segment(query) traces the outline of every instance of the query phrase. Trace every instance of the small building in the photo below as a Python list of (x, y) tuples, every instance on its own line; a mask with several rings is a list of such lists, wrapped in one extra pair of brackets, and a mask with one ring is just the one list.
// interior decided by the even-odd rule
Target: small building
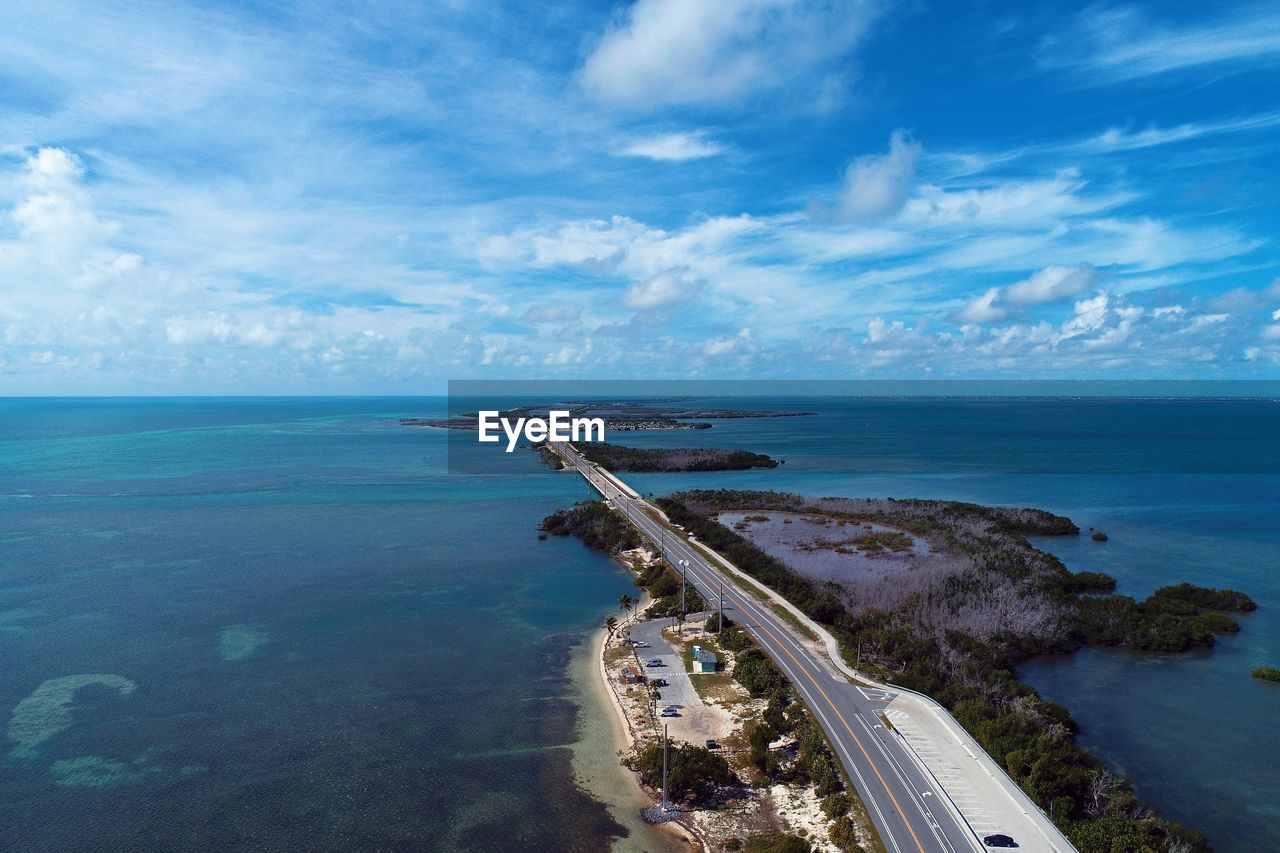
[(712, 652), (695, 645), (693, 659), (693, 673), (713, 673), (717, 671), (717, 656)]
[(637, 684), (642, 680), (642, 676), (630, 667), (623, 667), (620, 672), (620, 679), (623, 684)]

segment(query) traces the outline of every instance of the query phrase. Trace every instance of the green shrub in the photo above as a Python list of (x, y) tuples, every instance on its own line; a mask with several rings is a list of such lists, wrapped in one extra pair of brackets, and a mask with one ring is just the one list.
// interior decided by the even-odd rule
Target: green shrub
[[(672, 743), (668, 750), (668, 774), (669, 796), (676, 798), (686, 797), (697, 798), (714, 791), (717, 787), (734, 783), (736, 779), (727, 762), (722, 756), (703, 747)], [(655, 743), (642, 750), (633, 763), (646, 785), (657, 788), (662, 784), (663, 749), (661, 743)]]
[(832, 844), (841, 850), (850, 853), (862, 853), (863, 849), (858, 842), (855, 825), (850, 817), (844, 816), (839, 816), (831, 823), (828, 829), (828, 836)]
[(812, 845), (807, 840), (795, 835), (780, 833), (770, 833), (751, 836), (746, 841), (743, 849), (748, 853), (811, 853)]
[(822, 800), (821, 807), (824, 814), (830, 821), (842, 816), (848, 815), (851, 809), (852, 805), (850, 798), (847, 793), (837, 793), (828, 796)]
[(751, 648), (738, 655), (733, 670), (733, 677), (755, 697), (767, 696), (786, 687), (787, 681), (783, 675), (759, 649)]

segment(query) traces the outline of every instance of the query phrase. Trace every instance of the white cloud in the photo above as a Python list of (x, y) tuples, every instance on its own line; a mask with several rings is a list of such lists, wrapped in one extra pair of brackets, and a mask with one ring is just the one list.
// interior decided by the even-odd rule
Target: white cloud
[(1228, 18), (1173, 25), (1147, 19), (1142, 12), (1133, 7), (1106, 8), (1091, 6), (1081, 11), (1072, 27), (1046, 40), (1041, 47), (1040, 58), (1046, 66), (1073, 68), (1082, 72), (1081, 79), (1089, 82), (1126, 80), (1212, 65), (1273, 63), (1280, 59), (1280, 17), (1272, 9), (1262, 13), (1249, 9)]
[(521, 322), (537, 324), (564, 323), (574, 322), (582, 316), (582, 305), (558, 301), (551, 301), (532, 306), (524, 311), (519, 318)]
[(624, 304), (631, 308), (639, 310), (649, 310), (671, 306), (690, 297), (695, 284), (686, 273), (674, 272), (661, 273), (647, 280), (633, 283), (627, 289), (623, 297)]
[(972, 299), (960, 310), (955, 313), (953, 319), (962, 324), (985, 324), (999, 321), (1005, 319), (1009, 313), (1007, 308), (995, 305), (1001, 294), (1000, 288), (990, 288), (982, 294)]
[(1091, 288), (1097, 277), (1096, 270), (1088, 263), (1072, 266), (1050, 265), (1026, 279), (1009, 286), (1002, 294), (1002, 300), (1016, 306), (1031, 306), (1054, 302), (1084, 293)]
[(1268, 112), (1242, 118), (1194, 123), (1186, 123), (1169, 128), (1151, 127), (1137, 131), (1119, 128), (1110, 128), (1096, 136), (1060, 147), (1064, 152), (1101, 153), (1129, 151), (1188, 141), (1212, 135), (1268, 129), (1280, 125), (1280, 112)]
[(881, 155), (869, 155), (858, 158), (846, 170), (839, 196), (839, 211), (845, 219), (863, 219), (885, 217), (896, 213), (901, 210), (911, 189), (915, 173), (915, 165), (921, 149), (904, 130), (898, 129), (892, 134), (888, 153)]
[(1077, 336), (1101, 328), (1107, 319), (1110, 305), (1110, 297), (1103, 292), (1093, 297), (1075, 302), (1073, 315), (1063, 325), (1062, 330), (1065, 337)]
[(708, 358), (720, 358), (741, 353), (755, 348), (751, 330), (743, 327), (736, 335), (731, 336), (727, 335), (708, 340), (703, 344), (702, 351)]
[(722, 154), (725, 150), (723, 146), (705, 138), (705, 134), (700, 132), (691, 133), (677, 132), (637, 140), (619, 150), (619, 155), (645, 158), (658, 161), (680, 162), (716, 156)]
[(224, 313), (205, 312), (167, 318), (165, 322), (166, 337), (169, 343), (179, 345), (215, 343), (224, 343), (230, 338), (232, 331), (231, 319)]
[(726, 104), (795, 82), (833, 67), (860, 41), (875, 13), (870, 2), (831, 3), (819, 0), (638, 0), (609, 27), (584, 63), (580, 77), (586, 90), (602, 101), (647, 109), (668, 104)]
[(27, 193), (15, 206), (11, 215), (25, 246), (46, 266), (73, 276), (85, 262), (95, 260), (88, 255), (94, 245), (111, 237), (117, 230), (115, 225), (98, 220), (87, 195), (79, 184), (85, 173), (81, 162), (69, 152), (59, 148), (44, 147), (27, 157), (24, 164), (25, 172), (18, 183)]
[(1060, 301), (1083, 293), (1090, 289), (1098, 278), (1095, 268), (1088, 263), (1072, 266), (1050, 265), (1028, 277), (1004, 288), (991, 288), (973, 298), (952, 315), (952, 319), (962, 324), (987, 324), (1003, 320), (1021, 309)]

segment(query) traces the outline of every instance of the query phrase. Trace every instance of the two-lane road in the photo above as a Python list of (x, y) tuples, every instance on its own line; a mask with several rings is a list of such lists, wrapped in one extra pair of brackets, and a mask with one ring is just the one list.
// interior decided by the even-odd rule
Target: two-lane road
[(850, 683), (800, 643), (776, 613), (742, 591), (684, 539), (668, 531), (647, 512), (652, 507), (613, 476), (585, 460), (570, 444), (555, 444), (555, 449), (654, 543), (660, 543), (667, 561), (682, 568), (688, 580), (713, 607), (723, 587), (726, 615), (749, 632), (790, 681), (820, 723), (863, 800), (887, 850), (899, 853), (983, 850), (981, 842), (962, 818), (941, 800), (945, 796), (926, 775), (893, 732), (886, 729), (876, 712), (886, 705), (876, 690), (864, 690)]

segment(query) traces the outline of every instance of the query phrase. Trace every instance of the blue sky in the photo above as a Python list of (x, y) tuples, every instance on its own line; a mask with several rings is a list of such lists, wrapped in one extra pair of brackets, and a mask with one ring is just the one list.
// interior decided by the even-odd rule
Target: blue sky
[(1280, 171), (1280, 10), (1273, 4), (1105, 4), (636, 0), (632, 2), (507, 2), (210, 4), (9, 1), (0, 12), (0, 393), (435, 393), (448, 378), (593, 377), (945, 378), (949, 377), (1280, 378)]

